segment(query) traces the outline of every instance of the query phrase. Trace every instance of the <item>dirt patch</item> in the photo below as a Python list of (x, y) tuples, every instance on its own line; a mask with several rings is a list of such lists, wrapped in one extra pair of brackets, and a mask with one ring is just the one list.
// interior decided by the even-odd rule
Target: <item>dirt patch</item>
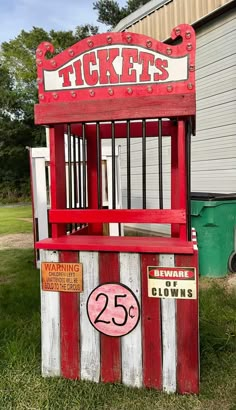
[(228, 274), (226, 277), (222, 278), (212, 278), (200, 277), (199, 285), (200, 289), (205, 289), (209, 288), (214, 284), (218, 285), (227, 289), (228, 288), (229, 289), (236, 288), (236, 273), (232, 273), (234, 274)]
[(17, 275), (9, 275), (7, 276), (0, 276), (0, 284), (7, 284), (12, 283), (16, 276)]
[(2, 250), (14, 248), (32, 248), (33, 246), (33, 237), (32, 233), (26, 233), (24, 234), (12, 234), (4, 235), (0, 236), (0, 250)]

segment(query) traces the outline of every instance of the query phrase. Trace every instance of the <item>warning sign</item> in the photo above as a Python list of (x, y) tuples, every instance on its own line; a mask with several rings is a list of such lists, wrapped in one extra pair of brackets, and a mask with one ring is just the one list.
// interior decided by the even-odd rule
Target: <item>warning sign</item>
[(82, 281), (82, 264), (78, 263), (60, 263), (42, 262), (41, 265), (42, 287), (44, 291), (70, 292), (80, 292), (83, 290)]
[(185, 299), (197, 299), (196, 284), (196, 269), (193, 267), (184, 268), (172, 267), (149, 266), (147, 267), (148, 285), (148, 297), (162, 298)]

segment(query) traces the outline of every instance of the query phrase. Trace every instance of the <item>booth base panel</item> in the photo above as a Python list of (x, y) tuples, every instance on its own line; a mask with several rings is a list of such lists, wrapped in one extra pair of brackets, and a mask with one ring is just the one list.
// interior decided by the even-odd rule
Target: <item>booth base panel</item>
[[(42, 262), (81, 262), (83, 269), (83, 289), (82, 293), (68, 292), (41, 291), (42, 354), (42, 376), (61, 376), (72, 379), (90, 380), (96, 382), (122, 383), (129, 386), (153, 388), (167, 392), (190, 393), (199, 393), (199, 339), (198, 316), (198, 257), (196, 246), (192, 254), (121, 253), (117, 252), (71, 251), (40, 250), (40, 258)], [(108, 282), (123, 284), (131, 290), (138, 300), (140, 307), (140, 319), (134, 329), (129, 333), (120, 337), (112, 337), (98, 332), (90, 323), (87, 311), (87, 301), (91, 292), (98, 286)], [(195, 267), (197, 272), (196, 277), (196, 299), (179, 299), (148, 297), (147, 266), (184, 267)]]

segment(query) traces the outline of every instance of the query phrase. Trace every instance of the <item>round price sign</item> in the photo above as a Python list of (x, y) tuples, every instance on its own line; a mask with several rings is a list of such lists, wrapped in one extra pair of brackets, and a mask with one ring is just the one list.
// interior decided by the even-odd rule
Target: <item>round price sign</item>
[(90, 322), (95, 328), (97, 330), (103, 334), (116, 337), (125, 335), (131, 332), (136, 326), (140, 317), (140, 308), (138, 300), (132, 291), (124, 285), (119, 283), (106, 283), (99, 286), (92, 291), (87, 301), (87, 311)]

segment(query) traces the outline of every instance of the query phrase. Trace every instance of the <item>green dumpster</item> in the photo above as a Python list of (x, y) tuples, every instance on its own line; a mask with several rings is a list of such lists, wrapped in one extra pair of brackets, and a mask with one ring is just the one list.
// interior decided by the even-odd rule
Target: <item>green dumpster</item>
[(236, 241), (235, 236), (236, 228), (236, 194), (202, 193), (191, 193), (191, 217), (192, 227), (196, 228), (199, 252), (199, 271), (201, 276), (216, 277), (223, 277), (227, 275), (228, 271), (236, 271), (236, 252), (235, 247)]

